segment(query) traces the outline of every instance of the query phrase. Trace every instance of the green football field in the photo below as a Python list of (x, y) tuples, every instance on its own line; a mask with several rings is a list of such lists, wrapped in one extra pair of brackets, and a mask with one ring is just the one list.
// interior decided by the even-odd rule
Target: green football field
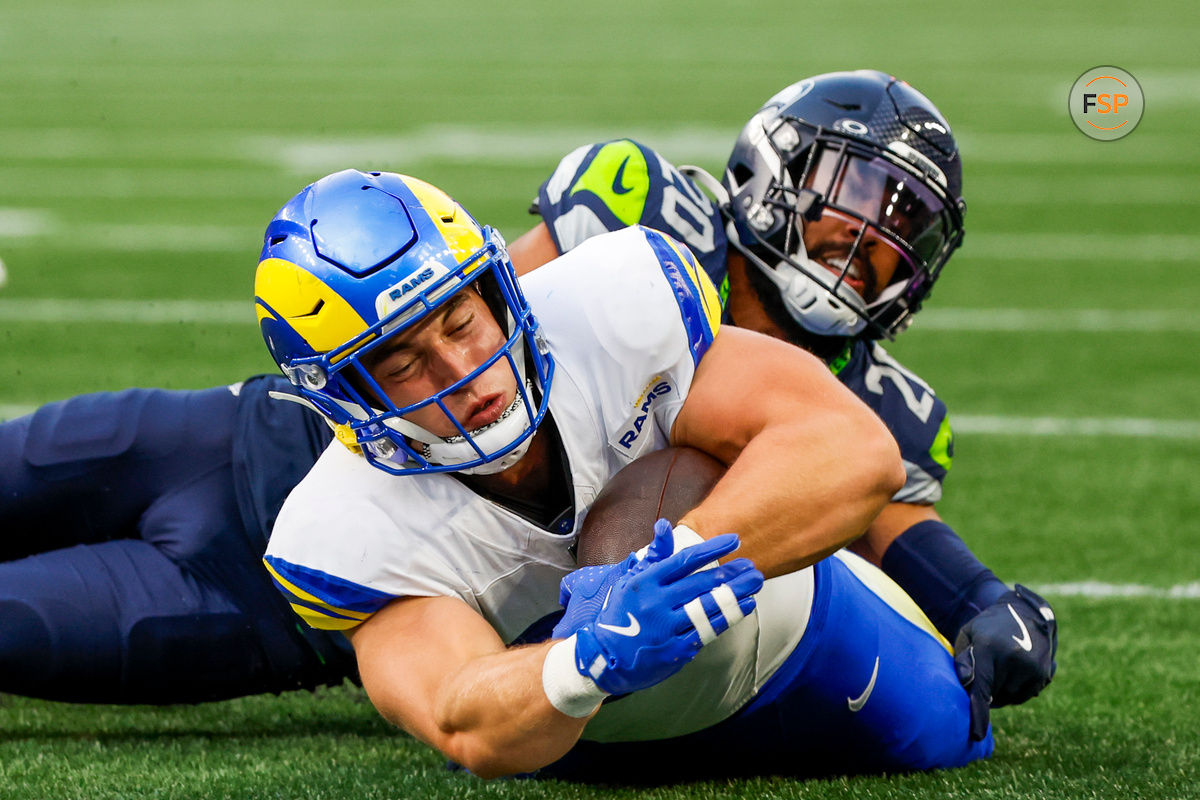
[[(1191, 2), (962, 4), (648, 2), (562, 3), (202, 2), (10, 0), (0, 11), (0, 252), (7, 277), (0, 307), (0, 419), (73, 394), (137, 385), (200, 389), (273, 369), (252, 320), (251, 287), (261, 231), (276, 209), (305, 183), (348, 166), (409, 172), (439, 185), (511, 238), (531, 225), (527, 204), (563, 153), (590, 141), (631, 134), (675, 161), (719, 170), (741, 124), (768, 96), (800, 76), (868, 66), (900, 75), (935, 100), (955, 128), (965, 160), (968, 236), (917, 322), (890, 350), (946, 399), (957, 434), (955, 465), (940, 510), (999, 575), (1046, 592), (1062, 623), (1058, 678), (1038, 701), (995, 712), (995, 758), (955, 772), (814, 782), (766, 779), (632, 791), (521, 781), (484, 782), (445, 770), (442, 758), (382, 723), (356, 688), (171, 708), (62, 705), (0, 695), (0, 798), (233, 798), (634, 797), (1194, 798), (1200, 796), (1200, 263), (1200, 60), (1194, 55), (1200, 20)], [(1145, 92), (1145, 116), (1128, 138), (1101, 144), (1078, 133), (1067, 114), (1067, 91), (1084, 70), (1107, 63), (1132, 72)]]

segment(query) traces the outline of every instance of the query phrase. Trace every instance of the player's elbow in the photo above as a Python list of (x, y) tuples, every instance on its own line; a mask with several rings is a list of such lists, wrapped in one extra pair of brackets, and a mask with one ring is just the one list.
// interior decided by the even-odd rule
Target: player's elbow
[(458, 746), (447, 747), (444, 752), (451, 761), (477, 777), (485, 779), (491, 779), (503, 777), (514, 774), (521, 771), (502, 762), (495, 754), (473, 746), (469, 743), (462, 743)]
[(520, 773), (533, 772), (551, 761), (541, 754), (533, 755), (520, 746), (498, 748), (486, 738), (467, 732), (451, 735), (443, 744), (442, 751), (450, 760), (476, 776), (486, 779), (505, 777)]
[(864, 424), (863, 439), (860, 452), (866, 454), (864, 462), (869, 464), (867, 477), (869, 485), (869, 489), (879, 502), (881, 509), (906, 484), (907, 476), (898, 445), (888, 429), (872, 414), (871, 419)]

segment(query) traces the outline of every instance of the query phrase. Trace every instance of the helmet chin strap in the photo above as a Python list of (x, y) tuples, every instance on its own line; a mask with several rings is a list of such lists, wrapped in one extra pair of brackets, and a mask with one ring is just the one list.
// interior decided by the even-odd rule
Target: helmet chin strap
[(792, 258), (807, 269), (805, 272), (783, 259), (772, 266), (740, 243), (734, 222), (730, 220), (727, 224), (727, 237), (747, 259), (775, 285), (788, 312), (799, 325), (812, 334), (828, 337), (854, 336), (866, 327), (866, 306), (856, 292), (846, 284), (837, 285), (838, 278), (817, 262), (809, 258), (803, 242), (799, 242), (799, 252)]
[[(485, 428), (470, 432), (470, 439), (485, 453), (501, 449), (522, 436), (529, 427), (528, 416), (522, 395), (518, 392), (512, 404), (506, 409), (498, 420)], [(424, 444), (422, 454), (426, 460), (439, 465), (462, 463), (476, 459), (480, 456), (465, 437), (455, 436)], [(505, 455), (470, 468), (459, 470), (460, 474), (481, 475), (492, 474), (505, 470), (519, 462), (528, 451), (534, 437), (530, 435)], [(532, 393), (532, 383), (526, 382), (526, 391)]]

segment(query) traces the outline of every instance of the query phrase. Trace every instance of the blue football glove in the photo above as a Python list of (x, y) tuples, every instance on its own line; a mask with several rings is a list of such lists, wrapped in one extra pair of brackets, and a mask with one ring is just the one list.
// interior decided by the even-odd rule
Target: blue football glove
[(625, 575), (649, 553), (652, 547), (656, 548), (654, 560), (661, 560), (681, 548), (704, 541), (697, 534), (684, 526), (671, 529), (667, 520), (661, 519), (656, 522), (655, 531), (665, 524), (672, 537), (667, 537), (665, 531), (648, 545), (632, 553), (622, 561), (613, 564), (582, 567), (564, 576), (560, 584), (559, 603), (566, 611), (552, 630), (552, 638), (566, 638), (588, 623), (594, 621), (603, 607), (611, 589), (618, 579)]
[(561, 581), (559, 603), (567, 610), (552, 631), (552, 638), (567, 638), (585, 625), (595, 620), (613, 586), (638, 560), (636, 554), (632, 554), (624, 560), (615, 564), (582, 567), (566, 575)]
[(955, 660), (958, 677), (970, 696), (971, 740), (981, 740), (986, 736), (991, 708), (1022, 703), (1039, 694), (1051, 680), (1056, 670), (1057, 624), (1053, 611), (1045, 599), (1018, 583), (1014, 590), (1004, 594), (993, 604), (966, 623), (958, 633), (955, 644)]
[(563, 712), (579, 717), (590, 713), (605, 695), (630, 693), (662, 682), (692, 660), (701, 648), (755, 609), (754, 594), (762, 587), (763, 577), (748, 559), (735, 559), (721, 566), (711, 564), (740, 545), (736, 536), (729, 533), (676, 551), (670, 523), (660, 519), (655, 526), (655, 537), (642, 559), (634, 561), (612, 584), (598, 614), (567, 639), (553, 646), (543, 667), (543, 684), (552, 703)]

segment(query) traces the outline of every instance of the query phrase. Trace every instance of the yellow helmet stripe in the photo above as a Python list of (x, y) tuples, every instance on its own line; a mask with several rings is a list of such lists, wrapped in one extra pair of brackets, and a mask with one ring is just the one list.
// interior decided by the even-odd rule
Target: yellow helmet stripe
[(266, 258), (258, 266), (255, 280), (256, 308), (258, 321), (271, 317), (269, 308), (279, 315), (318, 353), (327, 352), (345, 343), (366, 330), (368, 324), (358, 312), (340, 295), (316, 276), (295, 263), (279, 258)]
[[(446, 193), (434, 186), (411, 176), (403, 176), (405, 184), (423, 208), (438, 231), (455, 262), (461, 264), (484, 245), (482, 233), (478, 226), (466, 211)], [(465, 274), (469, 274), (476, 267), (474, 265), (466, 270)]]

